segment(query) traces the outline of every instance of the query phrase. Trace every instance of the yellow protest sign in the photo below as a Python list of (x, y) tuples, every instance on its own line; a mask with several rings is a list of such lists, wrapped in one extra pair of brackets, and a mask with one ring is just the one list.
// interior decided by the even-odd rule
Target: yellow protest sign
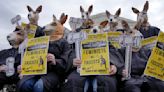
[(116, 48), (121, 48), (120, 44), (119, 43), (119, 38), (122, 34), (122, 32), (110, 32), (112, 31), (108, 32), (108, 41)]
[(37, 26), (35, 25), (29, 24), (29, 25), (25, 23), (22, 23), (23, 30), (24, 28), (27, 33), (27, 38), (30, 39), (35, 37), (36, 29), (37, 31)]
[(82, 61), (80, 74), (81, 76), (88, 75), (108, 75), (109, 73), (109, 55), (107, 33), (102, 33), (104, 34), (88, 34), (88, 38), (85, 40), (81, 42), (81, 57)]
[(22, 67), (22, 71), (21, 74), (24, 75), (31, 75), (46, 74), (47, 70), (47, 57), (49, 42), (49, 36), (43, 36), (45, 37), (41, 37), (29, 39), (27, 44), (25, 53), (23, 58), (23, 62), (21, 63)]
[(82, 31), (87, 33), (88, 35), (91, 31), (91, 29), (83, 29)]
[(150, 57), (147, 64), (146, 68), (144, 72), (144, 74), (149, 76), (154, 77), (163, 81), (164, 81), (164, 33), (160, 32), (157, 39), (156, 47), (154, 47)]
[[(108, 34), (108, 42), (109, 42), (116, 48), (121, 48), (120, 44), (119, 43), (119, 39), (121, 38), (119, 38), (122, 34), (122, 32), (118, 32), (117, 30), (117, 32), (113, 31), (110, 31), (106, 34)], [(91, 34), (92, 29), (85, 29), (81, 30), (89, 34), (90, 32)], [(102, 32), (100, 30), (97, 31)]]
[(146, 38), (141, 41), (141, 45), (144, 46), (152, 44), (157, 42), (157, 36), (154, 36)]

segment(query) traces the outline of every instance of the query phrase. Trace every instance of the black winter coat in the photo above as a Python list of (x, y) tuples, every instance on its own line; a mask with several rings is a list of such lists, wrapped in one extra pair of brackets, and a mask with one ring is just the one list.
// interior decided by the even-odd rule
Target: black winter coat
[(145, 30), (145, 29), (141, 27), (139, 30), (142, 34), (144, 37), (145, 38), (147, 38), (153, 36), (158, 36), (158, 34), (160, 31), (160, 29), (156, 27), (152, 26), (148, 26), (148, 30)]
[(17, 68), (17, 67), (20, 63), (18, 59), (19, 59), (20, 55), (19, 53), (18, 55), (18, 49), (14, 48), (9, 48), (11, 49), (7, 49), (0, 51), (0, 65), (4, 65), (3, 64), (5, 65), (6, 64), (6, 60), (8, 57), (12, 57), (15, 58), (15, 64), (14, 65), (16, 70)]

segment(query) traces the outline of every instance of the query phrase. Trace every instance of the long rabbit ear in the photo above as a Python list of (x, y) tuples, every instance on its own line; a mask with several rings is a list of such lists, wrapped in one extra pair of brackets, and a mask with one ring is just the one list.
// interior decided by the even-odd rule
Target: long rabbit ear
[(116, 11), (115, 15), (118, 17), (119, 16), (121, 12), (121, 8), (120, 8)]
[(29, 12), (33, 11), (33, 9), (28, 5), (27, 4), (27, 8)]
[(55, 15), (53, 13), (53, 21), (57, 21), (57, 19)]
[(106, 15), (108, 19), (109, 18), (111, 14), (110, 13), (107, 9), (106, 11)]
[(80, 12), (84, 12), (84, 10), (82, 6), (80, 6)]
[(133, 7), (132, 6), (132, 11), (137, 14), (140, 12), (139, 10)]
[(63, 13), (60, 18), (60, 23), (63, 25), (66, 21), (68, 17), (68, 15), (66, 15)]
[(139, 30), (141, 26), (141, 23), (139, 22), (138, 21), (134, 27), (134, 29)]
[(124, 31), (125, 30), (126, 33), (131, 34), (132, 32), (132, 31), (130, 27), (126, 21), (124, 20), (121, 21)]
[(17, 25), (14, 31), (16, 31), (23, 30), (22, 26)]
[(123, 28), (127, 30), (128, 29), (129, 31), (130, 28), (128, 24), (125, 20), (122, 20), (121, 23)]
[(36, 10), (36, 12), (40, 13), (42, 10), (42, 5), (40, 5)]
[(65, 15), (65, 13), (62, 13), (60, 17), (60, 21)]
[(90, 15), (93, 9), (93, 5), (91, 5), (90, 7), (89, 5), (88, 12)]
[(149, 2), (147, 0), (144, 6), (143, 11), (147, 12), (149, 7)]
[(106, 21), (101, 22), (100, 25), (101, 28), (105, 28), (105, 27), (108, 23), (107, 19)]

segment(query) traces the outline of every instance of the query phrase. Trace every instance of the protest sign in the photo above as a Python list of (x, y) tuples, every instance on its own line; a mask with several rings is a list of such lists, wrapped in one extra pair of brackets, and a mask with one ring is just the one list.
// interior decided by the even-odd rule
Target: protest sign
[(160, 32), (158, 36), (156, 46), (154, 47), (150, 57), (147, 64), (146, 68), (144, 72), (144, 76), (145, 75), (149, 76), (154, 77), (163, 81), (164, 81), (164, 33)]
[(88, 75), (108, 75), (109, 73), (109, 61), (110, 63), (109, 56), (109, 49), (108, 44), (107, 33), (102, 33), (104, 34), (88, 34), (88, 38), (85, 40), (81, 42), (81, 55), (82, 55), (81, 57), (82, 61), (80, 74), (81, 76)]
[(23, 30), (24, 28), (26, 33), (27, 33), (27, 38), (30, 39), (35, 37), (36, 29), (37, 31), (37, 26), (30, 24), (22, 23)]
[(46, 74), (47, 70), (47, 57), (49, 42), (49, 36), (43, 36), (45, 37), (41, 37), (29, 39), (27, 44), (25, 53), (23, 58), (23, 62), (21, 63), (22, 67), (22, 71), (21, 74), (24, 75), (31, 75)]
[(116, 48), (121, 48), (120, 44), (119, 43), (120, 36), (122, 35), (122, 32), (110, 32), (112, 31), (108, 32), (108, 41)]
[(141, 45), (143, 48), (147, 48), (152, 49), (154, 47), (155, 47), (157, 40), (157, 36), (154, 36), (150, 37), (142, 39), (141, 44)]

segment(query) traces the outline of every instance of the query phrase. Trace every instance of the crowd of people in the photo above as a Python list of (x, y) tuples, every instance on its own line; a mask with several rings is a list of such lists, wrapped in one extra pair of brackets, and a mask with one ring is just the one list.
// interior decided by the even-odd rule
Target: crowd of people
[[(44, 27), (38, 26), (39, 14), (42, 10), (42, 6), (40, 6), (34, 11), (30, 6), (26, 6), (29, 12), (28, 16), (29, 24), (36, 25), (37, 27), (35, 38), (47, 35), (50, 36), (49, 48), (47, 58), (47, 74), (39, 75), (21, 75), (21, 53), (19, 53), (19, 45), (23, 43), (25, 39), (25, 29), (22, 29), (21, 26), (17, 26), (13, 32), (7, 36), (7, 38), (12, 48), (0, 51), (0, 89), (3, 89), (6, 84), (16, 84), (16, 92), (163, 92), (164, 86), (164, 81), (148, 76), (144, 76), (143, 73), (147, 63), (153, 49), (138, 47), (133, 48), (132, 52), (131, 67), (131, 78), (127, 80), (122, 80), (123, 77), (127, 75), (127, 71), (125, 69), (125, 47), (119, 48), (114, 47), (109, 41), (110, 70), (109, 75), (84, 76), (80, 76), (80, 73), (76, 70), (82, 65), (82, 60), (76, 57), (75, 44), (69, 44), (64, 36), (64, 28), (63, 24), (67, 21), (68, 15), (62, 14), (61, 15), (60, 19), (57, 19), (55, 15), (53, 15), (53, 21)], [(99, 30), (103, 30), (106, 25), (111, 25), (109, 30), (116, 31), (120, 31), (128, 35), (132, 35), (134, 36), (139, 32), (141, 33), (143, 38), (146, 38), (154, 36), (158, 36), (160, 29), (156, 27), (151, 26), (148, 22), (147, 14), (148, 8), (148, 0), (144, 6), (143, 11), (140, 11), (135, 8), (132, 8), (133, 12), (137, 14), (138, 18), (137, 17), (137, 22), (134, 28), (130, 28), (130, 27), (126, 21), (121, 22), (123, 29), (117, 29), (117, 24), (115, 20), (120, 15), (121, 9), (119, 9), (113, 17), (111, 15), (107, 10), (106, 13), (108, 20), (100, 24)], [(91, 5), (88, 10), (89, 11), (85, 11), (80, 5), (80, 11), (82, 15), (84, 22), (81, 27), (75, 30), (77, 32), (82, 31), (80, 30), (88, 28), (92, 29), (93, 27), (94, 21), (90, 19), (90, 15), (92, 11), (93, 6)], [(15, 57), (15, 65), (14, 63), (15, 73), (11, 76), (6, 76), (5, 72), (7, 68), (5, 60), (9, 57)], [(89, 78), (88, 85), (86, 82)]]

